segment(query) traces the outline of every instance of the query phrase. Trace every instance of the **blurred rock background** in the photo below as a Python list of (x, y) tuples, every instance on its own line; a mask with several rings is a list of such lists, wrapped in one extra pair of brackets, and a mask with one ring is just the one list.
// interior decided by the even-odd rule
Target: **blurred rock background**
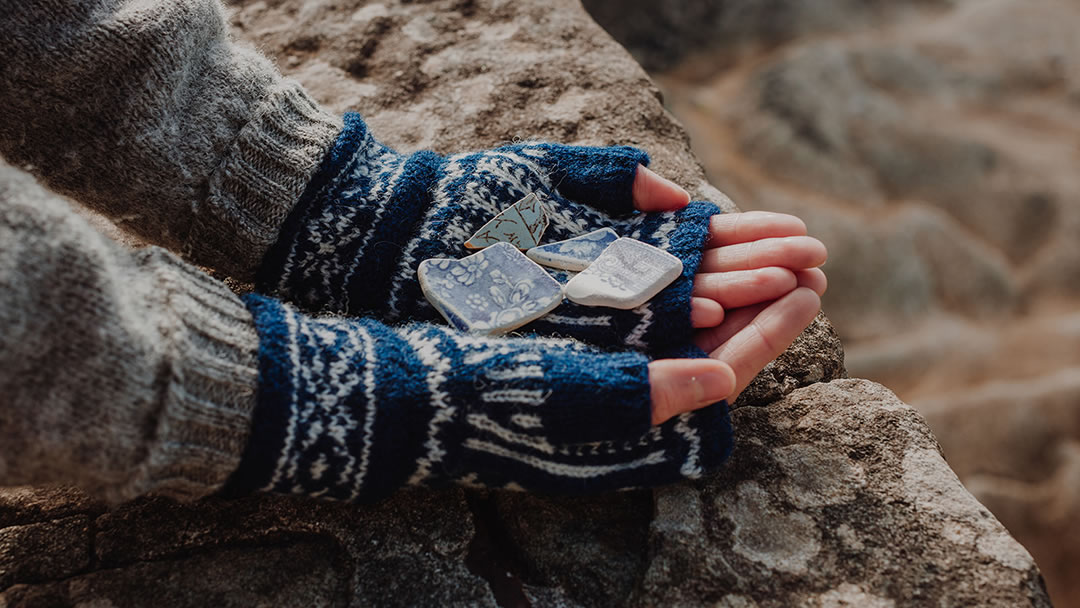
[(1057, 606), (1080, 606), (1080, 3), (1072, 0), (908, 0), (584, 0), (593, 17), (632, 52), (662, 86), (668, 109), (686, 125), (712, 182), (744, 209), (769, 209), (799, 214), (830, 247), (830, 289), (823, 307), (844, 340), (849, 374), (882, 382), (924, 413), (963, 483), (1031, 550), (1041, 567)]

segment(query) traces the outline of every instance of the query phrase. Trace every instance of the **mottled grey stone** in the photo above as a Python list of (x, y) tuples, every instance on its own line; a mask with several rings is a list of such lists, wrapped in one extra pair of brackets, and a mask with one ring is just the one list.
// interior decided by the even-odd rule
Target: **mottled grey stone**
[(647, 532), (652, 513), (652, 497), (650, 492), (633, 492), (583, 498), (551, 498), (511, 492), (498, 492), (493, 495), (499, 524), (505, 532), (506, 540), (516, 551), (521, 561), (521, 577), (531, 585), (561, 588), (570, 599), (587, 606), (622, 606), (636, 586), (646, 565)]
[(744, 407), (732, 412), (738, 438), (730, 466), (705, 482), (659, 490), (650, 535), (650, 564), (633, 600), (638, 605), (671, 603), (769, 606), (1018, 605), (1050, 606), (1036, 563), (993, 516), (965, 490), (943, 458), (922, 417), (885, 388), (864, 380), (837, 380), (800, 389), (765, 407)]
[(469, 510), (460, 489), (441, 492), (419, 491), (401, 492), (392, 499), (368, 507), (300, 498), (262, 496), (231, 500), (209, 499), (188, 505), (161, 498), (139, 499), (103, 515), (96, 520), (95, 551), (100, 567), (123, 567), (127, 564), (173, 558), (192, 552), (245, 545), (262, 546), (290, 545), (315, 538), (334, 546), (344, 560), (337, 576), (350, 583), (349, 596), (361, 604), (384, 605), (455, 604), (465, 602), (483, 605), (494, 605), (487, 583), (466, 568), (465, 559), (474, 531)]
[(104, 511), (105, 505), (76, 489), (60, 487), (11, 487), (0, 489), (0, 528), (29, 523), (52, 520), (78, 514), (88, 514), (95, 515)]
[(666, 0), (662, 2), (623, 0), (584, 0), (583, 4), (600, 24), (622, 43), (651, 71), (675, 67), (683, 59), (709, 53), (715, 62), (708, 69), (728, 68), (726, 58), (759, 49), (768, 49), (801, 36), (846, 32), (877, 23), (885, 22), (898, 16), (897, 6), (916, 5), (940, 7), (949, 0), (907, 0), (903, 2), (891, 2), (887, 0), (752, 0)]

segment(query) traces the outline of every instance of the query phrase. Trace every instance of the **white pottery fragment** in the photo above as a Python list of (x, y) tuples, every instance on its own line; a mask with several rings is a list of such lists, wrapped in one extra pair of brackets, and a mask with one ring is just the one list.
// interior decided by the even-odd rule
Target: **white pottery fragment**
[(531, 193), (510, 207), (502, 211), (482, 227), (466, 241), (465, 247), (469, 249), (481, 249), (499, 242), (507, 242), (520, 249), (527, 249), (537, 246), (548, 225), (548, 219), (541, 203), (535, 193)]
[(501, 242), (459, 260), (447, 259), (428, 259), (419, 264), (418, 275), (421, 287), (427, 299), (453, 327), (467, 332), (489, 335), (498, 335), (515, 329), (546, 314), (558, 306), (563, 299), (562, 286), (538, 265), (509, 243)]
[(606, 306), (621, 309), (631, 309), (643, 304), (656, 295), (681, 275), (683, 268), (682, 262), (671, 254), (646, 243), (628, 238), (620, 238), (606, 248), (588, 268), (577, 275), (566, 284), (565, 291), (567, 298), (576, 303), (588, 306)]
[(525, 253), (529, 258), (545, 266), (572, 271), (583, 271), (612, 243), (620, 237), (612, 228), (603, 228), (598, 230), (573, 238), (531, 248)]

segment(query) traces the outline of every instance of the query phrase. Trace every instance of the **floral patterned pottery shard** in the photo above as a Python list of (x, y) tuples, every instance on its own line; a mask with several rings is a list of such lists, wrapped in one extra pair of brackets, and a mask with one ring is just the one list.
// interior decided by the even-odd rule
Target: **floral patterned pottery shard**
[(546, 314), (558, 306), (563, 299), (562, 286), (539, 266), (510, 244), (503, 241), (459, 260), (447, 259), (429, 259), (421, 263), (418, 269), (419, 282), (427, 299), (453, 327), (467, 332), (491, 335), (498, 335), (515, 329)]
[(525, 253), (529, 258), (545, 266), (572, 271), (581, 271), (586, 269), (609, 245), (620, 237), (612, 228), (604, 228), (576, 237), (531, 248)]
[(576, 303), (589, 306), (606, 306), (621, 309), (631, 309), (647, 302), (681, 275), (683, 268), (682, 262), (671, 254), (648, 244), (630, 238), (620, 238), (613, 243), (585, 270), (577, 275), (566, 284), (565, 291), (567, 298)]
[(469, 249), (481, 249), (499, 242), (507, 242), (519, 249), (527, 249), (537, 246), (548, 225), (548, 219), (541, 203), (535, 193), (531, 193), (510, 207), (504, 210), (482, 227), (466, 241), (465, 247)]

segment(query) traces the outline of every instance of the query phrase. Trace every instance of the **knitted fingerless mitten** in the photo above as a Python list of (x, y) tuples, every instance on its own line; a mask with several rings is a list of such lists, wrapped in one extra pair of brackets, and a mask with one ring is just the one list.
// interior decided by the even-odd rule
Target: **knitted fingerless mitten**
[(263, 262), (257, 277), (258, 291), (278, 295), (310, 311), (374, 315), (391, 322), (403, 320), (442, 321), (424, 298), (415, 274), (421, 261), (437, 257), (459, 258), (469, 253), (462, 244), (489, 219), (530, 192), (536, 192), (551, 220), (544, 242), (568, 239), (604, 226), (669, 251), (685, 262), (683, 276), (648, 303), (632, 311), (583, 307), (566, 303), (547, 318), (523, 329), (584, 339), (598, 345), (650, 351), (691, 341), (690, 292), (708, 230), (708, 218), (721, 210), (708, 203), (695, 203), (674, 213), (640, 214), (633, 210), (632, 187), (637, 166), (650, 161), (643, 151), (628, 147), (589, 148), (540, 143), (518, 144), (484, 152), (442, 157), (428, 151), (401, 156), (374, 139), (358, 115), (347, 114), (344, 129)]
[(270, 491), (362, 500), (381, 498), (402, 485), (442, 486), (451, 483), (558, 493), (589, 493), (662, 484), (698, 476), (722, 463), (731, 447), (731, 431), (724, 402), (651, 428), (647, 358), (639, 353), (602, 353), (573, 340), (526, 338), (480, 338), (426, 323), (393, 328), (370, 319), (310, 318), (270, 299), (251, 294), (244, 299), (254, 317), (259, 338), (259, 390), (250, 439), (240, 466), (230, 479), (227, 492)]

